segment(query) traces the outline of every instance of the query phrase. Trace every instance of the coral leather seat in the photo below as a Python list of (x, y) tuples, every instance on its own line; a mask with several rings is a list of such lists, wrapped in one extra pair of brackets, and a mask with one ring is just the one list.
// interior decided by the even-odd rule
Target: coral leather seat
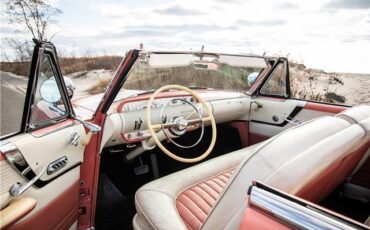
[[(237, 229), (246, 206), (247, 191), (253, 180), (258, 180), (276, 188), (315, 202), (319, 201), (346, 178), (365, 154), (368, 148), (369, 136), (365, 128), (370, 126), (366, 123), (370, 116), (370, 106), (363, 109), (354, 108), (346, 113), (351, 119), (344, 119), (340, 116), (336, 117), (322, 117), (289, 129), (262, 143), (219, 157), (148, 183), (139, 189), (136, 194), (135, 199), (137, 214), (133, 219), (134, 229)], [(335, 176), (339, 170), (344, 170), (339, 179)], [(355, 153), (356, 157), (351, 158)]]

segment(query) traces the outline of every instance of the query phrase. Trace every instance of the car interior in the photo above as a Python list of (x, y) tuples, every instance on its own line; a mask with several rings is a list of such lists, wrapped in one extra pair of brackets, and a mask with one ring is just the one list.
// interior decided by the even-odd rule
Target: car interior
[[(257, 96), (228, 90), (218, 90), (198, 87), (191, 90), (181, 86), (173, 85), (162, 77), (164, 87), (128, 98), (118, 94), (108, 113), (103, 130), (96, 214), (95, 222), (97, 229), (237, 229), (242, 221), (244, 211), (248, 207), (247, 192), (253, 181), (259, 181), (270, 186), (364, 224), (369, 225), (370, 208), (370, 164), (370, 106), (347, 107), (289, 98), (288, 78), (284, 78), (287, 72), (287, 63), (283, 60), (269, 60), (266, 67), (261, 64), (262, 71), (271, 67), (270, 75), (260, 85)], [(186, 123), (187, 130), (183, 132), (181, 117), (204, 120), (201, 124)], [(150, 81), (137, 73), (139, 81)], [(165, 125), (174, 121), (176, 129)], [(196, 72), (203, 77), (207, 77), (206, 72)], [(128, 81), (125, 85), (129, 88), (132, 82)], [(192, 104), (203, 106), (190, 108)], [(161, 137), (160, 128), (166, 135)]]
[[(241, 217), (234, 219), (239, 210), (234, 209), (244, 201), (250, 180), (261, 180), (272, 186), (283, 190), (363, 223), (367, 220), (370, 214), (369, 197), (369, 162), (368, 158), (370, 117), (368, 106), (353, 107), (338, 115), (327, 110), (322, 111), (314, 110), (306, 104), (295, 119), (305, 119), (303, 124), (296, 126), (290, 123), (277, 133), (275, 126), (248, 120), (235, 119), (218, 124), (216, 145), (210, 155), (199, 163), (188, 164), (176, 161), (166, 155), (157, 147), (129, 161), (126, 156), (136, 147), (123, 144), (106, 147), (102, 150), (97, 203), (96, 222), (97, 229), (132, 228), (132, 221), (135, 215), (134, 224), (136, 229), (167, 228), (182, 226), (189, 229), (211, 229), (220, 224), (225, 228), (238, 226)], [(165, 143), (166, 148), (187, 157), (194, 156), (205, 151), (211, 139), (211, 128), (206, 126), (202, 142), (194, 148), (182, 149), (171, 143)], [(194, 143), (201, 131), (197, 129), (179, 138), (180, 143)], [(162, 200), (161, 193), (169, 193), (173, 195), (169, 201)], [(166, 220), (159, 219), (162, 212), (166, 212)], [(168, 218), (168, 212), (172, 209), (173, 218)], [(263, 103), (267, 105), (272, 102), (267, 99)], [(221, 214), (223, 222), (216, 221)], [(147, 211), (155, 209), (157, 214)], [(247, 133), (243, 132), (245, 128), (249, 129)], [(321, 166), (319, 162), (328, 162)], [(274, 136), (266, 136), (273, 132)]]
[[(272, 211), (279, 199), (283, 206), (291, 208), (289, 214), (303, 206), (312, 220), (301, 218), (292, 228), (314, 228), (320, 220), (324, 220), (326, 229), (339, 228), (338, 222), (345, 229), (370, 228), (370, 105), (361, 105), (350, 107), (294, 98), (290, 94), (288, 63), (285, 58), (269, 58), (258, 56), (187, 52), (181, 53), (131, 51), (123, 61), (105, 93), (72, 100), (63, 84), (61, 72), (55, 73), (57, 64), (55, 47), (50, 43), (41, 43), (35, 46), (35, 54), (43, 54), (33, 59), (31, 69), (35, 72), (41, 60), (49, 67), (29, 82), (37, 89), (34, 102), (26, 105), (24, 115), (30, 113), (30, 125), (23, 119), (23, 128), (0, 144), (1, 214), (7, 217), (0, 225), (10, 229), (37, 229), (41, 226), (50, 229), (84, 229), (93, 227), (97, 229), (254, 229), (258, 227), (285, 229), (295, 221), (277, 217), (285, 210)], [(255, 203), (266, 201), (263, 187), (269, 187), (271, 207), (265, 210)], [(36, 90), (28, 90), (29, 96)], [(188, 85), (196, 80), (198, 84)]]

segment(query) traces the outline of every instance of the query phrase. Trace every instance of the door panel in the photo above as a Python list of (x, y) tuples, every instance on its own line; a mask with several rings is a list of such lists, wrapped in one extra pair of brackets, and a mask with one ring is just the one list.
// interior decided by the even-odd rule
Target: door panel
[[(333, 116), (347, 108), (346, 107), (340, 106), (323, 104), (292, 99), (286, 99), (274, 98), (260, 97), (255, 101), (263, 107), (257, 108), (257, 103), (252, 103), (251, 107), (252, 107), (251, 111), (249, 128), (250, 136), (250, 144), (254, 144), (269, 138), (285, 130), (294, 126), (291, 122), (296, 122), (303, 123), (316, 118), (324, 116)], [(277, 120), (272, 119), (276, 115)], [(291, 123), (285, 120), (288, 119)]]
[(260, 97), (254, 100), (256, 102), (251, 104), (251, 111), (250, 120), (253, 122), (257, 122), (277, 126), (283, 126), (289, 122), (284, 121), (291, 116), (295, 116), (298, 110), (304, 107), (305, 102), (297, 100), (273, 98), (264, 97)]
[[(32, 134), (25, 134), (20, 136), (11, 142), (15, 145), (22, 154), (28, 164), (35, 173), (38, 169), (43, 166), (47, 168), (47, 172), (42, 175), (41, 180), (46, 181), (50, 180), (65, 172), (67, 170), (81, 163), (83, 159), (84, 146), (82, 146), (79, 142), (77, 146), (74, 146), (70, 143), (71, 137), (75, 132), (81, 138), (85, 136), (85, 130), (82, 124), (66, 127), (59, 130), (42, 136), (36, 136)], [(49, 175), (48, 170), (48, 166), (53, 162), (63, 157), (66, 157), (68, 161), (62, 168)]]
[[(54, 132), (48, 127), (48, 132), (39, 137), (32, 134), (25, 134), (14, 137), (7, 141), (7, 145), (12, 144), (17, 147), (34, 174), (36, 174), (42, 166), (48, 167), (50, 163), (62, 157), (67, 157), (68, 161), (65, 166), (54, 173), (49, 175), (46, 171), (35, 184), (36, 186), (31, 187), (23, 193), (20, 197), (30, 197), (36, 201), (36, 206), (31, 212), (11, 227), (16, 229), (20, 226), (26, 226), (29, 230), (31, 226), (38, 227), (38, 229), (52, 229), (61, 224), (72, 225), (78, 218), (80, 166), (82, 162), (85, 147), (80, 144), (74, 146), (70, 144), (71, 134), (75, 132), (82, 137), (86, 134), (82, 124), (65, 127)], [(2, 183), (1, 186), (1, 208), (4, 208), (8, 203), (17, 198), (9, 194), (10, 187), (17, 182), (26, 183), (28, 180), (10, 163), (4, 159), (0, 161), (1, 170), (0, 173)]]

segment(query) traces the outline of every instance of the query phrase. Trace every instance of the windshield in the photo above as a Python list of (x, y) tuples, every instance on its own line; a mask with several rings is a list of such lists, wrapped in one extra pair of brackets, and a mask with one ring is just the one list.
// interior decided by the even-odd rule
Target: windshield
[(222, 55), (198, 53), (141, 53), (130, 73), (122, 89), (131, 90), (136, 90), (143, 91), (154, 90), (166, 85), (175, 84), (185, 86), (192, 88), (209, 88), (221, 90), (236, 91), (247, 91), (264, 68), (266, 68), (266, 63), (263, 57), (235, 55)]

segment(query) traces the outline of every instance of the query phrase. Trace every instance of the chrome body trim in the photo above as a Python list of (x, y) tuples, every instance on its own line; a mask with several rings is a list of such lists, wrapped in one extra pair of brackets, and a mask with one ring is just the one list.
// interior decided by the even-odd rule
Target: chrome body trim
[(258, 208), (266, 212), (282, 222), (296, 229), (312, 229), (353, 230), (357, 229), (361, 226), (351, 226), (346, 223), (341, 221), (337, 218), (334, 217), (329, 214), (308, 205), (304, 207), (302, 204), (296, 203), (290, 200), (285, 199), (278, 195), (260, 188), (253, 186), (251, 189), (249, 199), (249, 204)]

